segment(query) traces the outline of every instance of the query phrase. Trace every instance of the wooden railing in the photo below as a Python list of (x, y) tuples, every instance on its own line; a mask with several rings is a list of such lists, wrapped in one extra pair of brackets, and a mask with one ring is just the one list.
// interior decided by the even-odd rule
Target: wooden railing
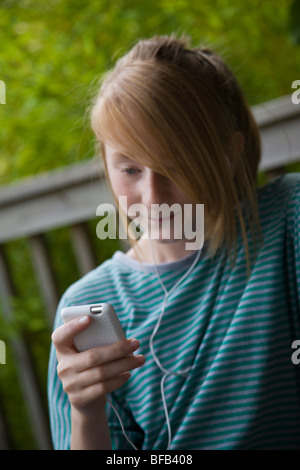
[[(14, 266), (9, 265), (5, 251), (5, 245), (13, 240), (28, 239), (31, 249), (33, 267), (44, 303), (50, 332), (52, 328), (59, 297), (59, 291), (52, 267), (51, 258), (44, 236), (48, 231), (66, 226), (70, 228), (71, 240), (80, 275), (84, 275), (98, 264), (86, 224), (96, 216), (96, 208), (100, 203), (114, 202), (105, 180), (103, 170), (100, 163), (94, 160), (88, 162), (31, 178), (17, 184), (0, 189), (0, 299), (3, 315), (7, 321), (12, 319), (13, 312), (10, 299), (18, 295), (18, 290), (12, 281)], [(289, 164), (300, 161), (300, 107), (291, 103), (290, 95), (253, 107), (253, 111), (261, 131), (263, 146), (263, 156), (259, 170), (265, 172), (269, 179), (284, 171)], [(44, 408), (35, 373), (26, 342), (20, 337), (12, 339), (11, 344), (22, 390), (37, 448), (42, 449), (52, 448), (47, 413)], [(0, 449), (9, 448), (3, 410), (0, 404)]]

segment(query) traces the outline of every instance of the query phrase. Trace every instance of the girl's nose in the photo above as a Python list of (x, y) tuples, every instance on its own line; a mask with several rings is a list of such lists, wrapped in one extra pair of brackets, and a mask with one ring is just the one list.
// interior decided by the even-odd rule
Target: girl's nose
[(151, 170), (149, 170), (146, 175), (145, 181), (143, 181), (144, 186), (143, 189), (143, 203), (148, 207), (152, 204), (157, 204), (168, 203), (168, 191), (169, 193), (168, 184), (168, 179), (162, 175), (156, 173)]

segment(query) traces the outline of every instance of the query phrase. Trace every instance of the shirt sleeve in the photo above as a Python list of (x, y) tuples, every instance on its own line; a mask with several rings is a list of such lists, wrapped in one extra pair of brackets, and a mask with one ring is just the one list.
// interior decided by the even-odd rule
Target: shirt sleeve
[(111, 437), (112, 449), (115, 450), (133, 450), (134, 448), (131, 443), (133, 443), (137, 450), (141, 450), (144, 439), (144, 434), (142, 430), (135, 421), (128, 407), (121, 403), (120, 397), (122, 393), (122, 386), (119, 390), (109, 395), (107, 405), (106, 411), (108, 419)]
[[(55, 348), (52, 342), (49, 360), (48, 373), (48, 400), (50, 425), (53, 447), (56, 450), (69, 450), (71, 447), (71, 406), (67, 395), (57, 374), (57, 361)], [(127, 440), (123, 432), (120, 420), (121, 419), (124, 431), (130, 440), (137, 448), (141, 448), (143, 440), (143, 433), (135, 422), (130, 412), (121, 400), (122, 388), (109, 396), (115, 410), (111, 406), (108, 401), (106, 409), (111, 436), (112, 446), (113, 450), (133, 450), (132, 446)], [(59, 304), (54, 325), (54, 330), (63, 324), (60, 313), (62, 308), (74, 305), (65, 294)]]
[(290, 198), (288, 207), (287, 211), (288, 225), (288, 235), (287, 240), (288, 246), (287, 248), (290, 254), (289, 258), (292, 262), (293, 266), (288, 267), (290, 273), (292, 269), (295, 284), (295, 288), (297, 292), (297, 301), (298, 311), (300, 314), (300, 174), (295, 174), (294, 178), (298, 177)]
[[(50, 353), (48, 369), (48, 400), (50, 425), (53, 447), (56, 450), (69, 450), (71, 443), (71, 409), (69, 400), (67, 395), (63, 389), (62, 384), (57, 374), (57, 364), (56, 351), (52, 342)], [(59, 304), (54, 325), (54, 330), (58, 328), (63, 323), (60, 316), (61, 309), (71, 305), (66, 296), (63, 296)]]

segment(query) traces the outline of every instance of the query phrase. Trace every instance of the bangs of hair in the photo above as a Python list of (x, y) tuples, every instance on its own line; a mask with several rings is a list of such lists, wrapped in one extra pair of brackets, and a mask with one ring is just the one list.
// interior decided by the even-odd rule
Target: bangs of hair
[(129, 93), (121, 86), (120, 92), (113, 89), (106, 95), (100, 98), (97, 102), (92, 111), (91, 118), (92, 127), (96, 136), (101, 143), (110, 143), (128, 157), (163, 174), (165, 173), (166, 169), (164, 162), (155, 151), (151, 151), (151, 142), (160, 140), (160, 134), (157, 128), (144, 108), (140, 88), (138, 93), (141, 101), (141, 106), (138, 101)]

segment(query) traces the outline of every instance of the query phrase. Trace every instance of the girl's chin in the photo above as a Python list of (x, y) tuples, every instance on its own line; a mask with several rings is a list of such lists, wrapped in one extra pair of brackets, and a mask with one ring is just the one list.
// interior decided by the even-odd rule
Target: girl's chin
[(176, 238), (171, 235), (169, 237), (165, 237), (161, 235), (159, 236), (152, 236), (152, 237), (148, 234), (143, 234), (141, 238), (144, 240), (150, 240), (153, 242), (161, 244), (175, 244), (177, 243), (179, 245), (186, 243), (186, 240), (182, 238), (180, 239)]

